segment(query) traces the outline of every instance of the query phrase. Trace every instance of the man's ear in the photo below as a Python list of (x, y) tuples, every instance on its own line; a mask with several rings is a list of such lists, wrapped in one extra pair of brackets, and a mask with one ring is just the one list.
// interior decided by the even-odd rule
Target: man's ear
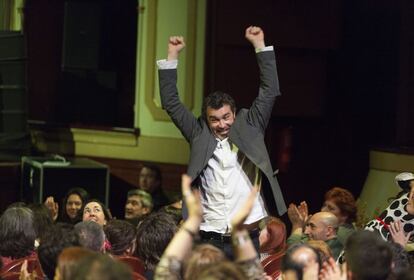
[(330, 237), (335, 236), (335, 231), (334, 227), (330, 226), (327, 226), (327, 237)]
[(147, 207), (143, 207), (142, 210), (143, 214), (148, 214), (150, 211), (151, 210)]

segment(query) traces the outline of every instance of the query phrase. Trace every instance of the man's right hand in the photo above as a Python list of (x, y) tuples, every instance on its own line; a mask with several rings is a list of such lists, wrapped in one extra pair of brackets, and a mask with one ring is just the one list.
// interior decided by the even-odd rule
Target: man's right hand
[(168, 49), (168, 55), (167, 60), (174, 60), (178, 59), (178, 56), (182, 49), (184, 49), (185, 45), (184, 37), (180, 36), (172, 36), (169, 38)]

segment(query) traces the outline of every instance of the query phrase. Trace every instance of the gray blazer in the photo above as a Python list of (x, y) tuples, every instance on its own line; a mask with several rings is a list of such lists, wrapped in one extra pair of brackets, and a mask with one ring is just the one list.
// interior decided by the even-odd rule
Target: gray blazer
[[(229, 140), (235, 144), (261, 171), (266, 177), (270, 184), (279, 215), (283, 215), (286, 211), (286, 207), (280, 187), (272, 169), (269, 157), (264, 141), (264, 133), (269, 121), (276, 96), (280, 95), (278, 78), (277, 74), (275, 56), (273, 51), (265, 51), (257, 53), (257, 59), (260, 71), (260, 83), (259, 92), (250, 109), (242, 109), (238, 112), (234, 122), (230, 129)], [(187, 173), (193, 180), (197, 178), (206, 166), (209, 160), (212, 156), (216, 147), (217, 142), (206, 121), (203, 117), (196, 118), (180, 101), (176, 84), (177, 82), (177, 69), (159, 70), (159, 79), (161, 99), (162, 105), (190, 145), (191, 149)]]

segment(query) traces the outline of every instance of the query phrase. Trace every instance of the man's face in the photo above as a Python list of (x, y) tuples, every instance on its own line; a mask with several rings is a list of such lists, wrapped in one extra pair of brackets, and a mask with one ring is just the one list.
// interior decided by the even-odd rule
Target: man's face
[(141, 189), (149, 193), (153, 193), (159, 186), (160, 182), (157, 178), (156, 174), (157, 173), (152, 170), (144, 166), (141, 170), (139, 178), (139, 185)]
[(225, 104), (219, 109), (214, 109), (210, 107), (207, 107), (206, 114), (207, 120), (209, 127), (215, 136), (221, 140), (227, 138), (230, 131), (230, 128), (233, 123), (235, 119), (235, 115), (231, 108), (229, 104)]
[(147, 207), (143, 206), (141, 199), (138, 195), (133, 195), (129, 197), (128, 198), (125, 205), (125, 219), (129, 219), (138, 218), (145, 214), (146, 214), (150, 211)]
[(321, 218), (316, 215), (313, 215), (307, 223), (305, 229), (305, 233), (311, 241), (312, 240), (320, 240), (325, 241), (329, 239), (329, 230), (328, 226), (324, 224), (321, 220)]

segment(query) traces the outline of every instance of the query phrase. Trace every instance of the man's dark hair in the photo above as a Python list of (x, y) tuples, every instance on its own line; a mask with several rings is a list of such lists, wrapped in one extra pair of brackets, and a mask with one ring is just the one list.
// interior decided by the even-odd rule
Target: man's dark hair
[(285, 255), (283, 257), (281, 263), (281, 271), (285, 272), (286, 271), (291, 270), (295, 272), (296, 274), (296, 279), (301, 280), (303, 277), (303, 269), (306, 265), (306, 263), (301, 262), (297, 261), (294, 257), (294, 255), (297, 251), (305, 248), (308, 249), (313, 252), (314, 256), (314, 260), (319, 264), (319, 268), (321, 268), (321, 264), (322, 265), (320, 256), (316, 250), (312, 247), (307, 244), (297, 243), (288, 248)]
[(401, 273), (410, 268), (409, 256), (406, 250), (400, 244), (392, 242), (388, 242), (388, 246), (389, 245), (392, 252), (393, 257), (392, 260), (393, 266), (392, 271), (394, 275), (397, 275)]
[(36, 230), (34, 224), (34, 216), (32, 210), (26, 207), (10, 207), (12, 208), (7, 208), (0, 218), (0, 255), (4, 257), (9, 257), (13, 259), (21, 258), (30, 255), (34, 250), (34, 242), (36, 238)]
[(392, 253), (389, 244), (378, 235), (369, 231), (359, 231), (351, 234), (346, 243), (345, 250), (346, 254), (345, 257), (347, 265), (347, 269), (351, 271), (354, 279), (359, 280), (376, 280), (387, 279), (391, 273)]
[(178, 229), (174, 219), (169, 214), (161, 212), (156, 212), (147, 216), (138, 227), (137, 232), (137, 248), (136, 255), (144, 261), (146, 270), (152, 271), (158, 263), (164, 251)]
[[(59, 221), (67, 223), (77, 224), (75, 223), (82, 221), (82, 216), (83, 214), (81, 210), (86, 203), (89, 199), (89, 193), (84, 189), (80, 187), (76, 187), (76, 188), (69, 189), (62, 201), (62, 203), (60, 213)], [(80, 210), (79, 210), (75, 219), (71, 219), (68, 215), (66, 210), (66, 206), (68, 199), (71, 195), (78, 195), (82, 201), (82, 205)]]
[(104, 229), (105, 234), (107, 239), (111, 244), (111, 248), (109, 252), (114, 255), (123, 255), (127, 249), (134, 247), (132, 246), (136, 241), (136, 228), (130, 223), (126, 221), (122, 220), (118, 220), (114, 219), (107, 223)]
[(43, 271), (49, 279), (53, 279), (54, 277), (58, 257), (62, 250), (68, 247), (79, 246), (77, 235), (73, 232), (73, 225), (62, 223), (57, 223), (49, 228), (49, 230), (44, 234), (44, 238), (40, 244), (38, 251), (38, 256), (41, 267)]
[(101, 252), (105, 241), (105, 235), (102, 226), (93, 221), (84, 221), (79, 223), (74, 226), (74, 230), (78, 237), (80, 245), (85, 248), (89, 249), (96, 252)]
[(81, 260), (76, 268), (74, 272), (73, 279), (82, 280), (133, 280), (131, 269), (126, 265), (106, 255), (102, 254), (97, 254), (95, 255), (86, 257)]
[(203, 102), (202, 109), (202, 117), (206, 119), (207, 121), (207, 108), (209, 107), (216, 110), (219, 109), (225, 105), (229, 105), (233, 113), (237, 112), (236, 111), (236, 107), (234, 99), (228, 94), (221, 91), (216, 91), (206, 96)]

